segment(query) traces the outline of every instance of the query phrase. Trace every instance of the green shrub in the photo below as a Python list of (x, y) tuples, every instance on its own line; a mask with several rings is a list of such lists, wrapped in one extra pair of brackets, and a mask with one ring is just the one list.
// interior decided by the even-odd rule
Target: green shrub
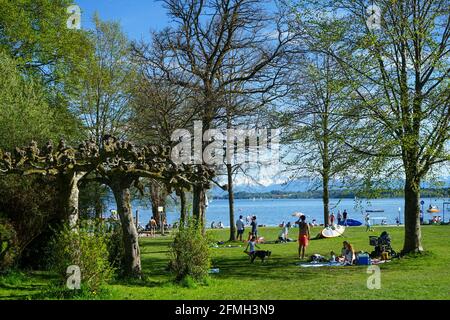
[(106, 227), (109, 237), (108, 245), (109, 259), (110, 264), (114, 267), (114, 269), (118, 271), (120, 276), (120, 271), (123, 270), (124, 262), (124, 251), (123, 238), (123, 234), (120, 222), (110, 219), (107, 223)]
[(175, 235), (174, 241), (170, 246), (169, 255), (170, 259), (169, 266), (170, 270), (174, 273), (177, 281), (183, 281), (187, 276), (187, 283), (191, 282), (190, 278), (196, 281), (202, 281), (207, 277), (210, 266), (210, 251), (207, 238), (203, 236), (200, 228), (199, 228), (194, 220), (189, 220), (185, 226), (180, 226)]
[(4, 272), (13, 266), (16, 257), (18, 253), (18, 246), (16, 234), (15, 230), (10, 222), (5, 219), (0, 219), (0, 272)]
[(83, 225), (77, 230), (72, 230), (66, 226), (58, 232), (52, 243), (53, 254), (52, 261), (53, 270), (57, 272), (61, 277), (62, 282), (66, 285), (67, 277), (67, 268), (72, 265), (79, 266), (81, 273), (81, 287), (93, 291), (97, 291), (112, 278), (114, 271), (113, 267), (110, 265), (108, 248), (109, 234), (101, 228), (90, 225)]

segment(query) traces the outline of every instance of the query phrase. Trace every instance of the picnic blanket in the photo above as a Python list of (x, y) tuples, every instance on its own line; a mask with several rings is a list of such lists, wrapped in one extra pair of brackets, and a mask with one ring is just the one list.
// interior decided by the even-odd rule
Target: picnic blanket
[(330, 262), (322, 263), (311, 262), (307, 263), (297, 263), (298, 266), (305, 267), (333, 267), (344, 266), (344, 264), (337, 262)]
[[(345, 266), (345, 264), (338, 262), (329, 262), (321, 263), (313, 262), (309, 262), (307, 263), (297, 263), (296, 265), (303, 267), (334, 267)], [(390, 262), (392, 260), (386, 260), (372, 259), (371, 263), (372, 265), (376, 265)]]

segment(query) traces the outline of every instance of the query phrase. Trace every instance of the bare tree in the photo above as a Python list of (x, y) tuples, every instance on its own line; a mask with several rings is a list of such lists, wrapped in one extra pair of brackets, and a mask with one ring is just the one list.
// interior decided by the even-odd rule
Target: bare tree
[[(278, 81), (280, 68), (288, 63), (284, 60), (290, 44), (296, 38), (282, 28), (283, 17), (269, 14), (258, 0), (230, 0), (188, 1), (168, 0), (164, 2), (170, 17), (176, 22), (176, 27), (166, 29), (153, 35), (152, 47), (143, 44), (135, 47), (137, 56), (147, 63), (157, 67), (160, 71), (160, 75), (172, 83), (192, 91), (195, 95), (196, 104), (192, 111), (196, 120), (201, 120), (203, 124), (203, 132), (211, 128), (223, 114), (224, 94), (233, 83), (240, 83), (239, 90), (243, 89), (249, 94), (266, 91)], [(195, 187), (193, 193), (193, 214), (203, 225), (205, 217), (205, 190)], [(221, 76), (225, 68), (229, 68), (232, 63), (233, 76), (224, 80)]]

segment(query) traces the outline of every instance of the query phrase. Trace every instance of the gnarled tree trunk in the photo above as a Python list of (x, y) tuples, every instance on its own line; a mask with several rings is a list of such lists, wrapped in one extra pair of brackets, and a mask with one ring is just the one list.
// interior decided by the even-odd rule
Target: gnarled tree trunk
[(120, 218), (123, 234), (123, 240), (125, 255), (124, 259), (125, 265), (125, 269), (124, 271), (126, 276), (139, 278), (141, 275), (141, 266), (140, 251), (138, 237), (138, 233), (134, 222), (132, 209), (131, 206), (131, 202), (130, 185), (126, 186), (120, 184), (116, 184), (111, 187), (114, 194), (117, 206), (117, 210)]
[(166, 188), (161, 184), (156, 181), (151, 181), (150, 186), (150, 193), (152, 210), (152, 214), (157, 223), (157, 224), (161, 226), (161, 215), (158, 209), (160, 207), (164, 207), (164, 211), (165, 213), (166, 199), (168, 195)]
[(68, 222), (70, 228), (76, 228), (78, 224), (79, 218), (79, 193), (78, 182), (83, 178), (86, 173), (84, 172), (69, 172), (62, 175), (60, 179), (61, 201), (62, 201), (61, 205), (64, 216), (63, 215), (63, 220)]

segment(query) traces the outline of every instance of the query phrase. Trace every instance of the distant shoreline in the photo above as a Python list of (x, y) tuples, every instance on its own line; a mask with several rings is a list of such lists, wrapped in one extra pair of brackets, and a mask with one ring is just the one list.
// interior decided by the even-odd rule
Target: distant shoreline
[[(322, 191), (318, 190), (318, 191), (295, 192), (275, 191), (259, 193), (242, 191), (234, 193), (234, 198), (237, 199), (255, 200), (259, 199), (270, 200), (280, 200), (287, 199), (285, 200), (301, 199), (305, 200), (309, 199), (313, 199), (317, 200), (322, 199)], [(348, 191), (341, 191), (331, 190), (329, 197), (331, 199), (353, 199), (356, 197), (360, 199), (364, 199), (368, 198), (373, 199), (380, 199), (403, 198), (404, 194), (402, 190), (390, 190), (380, 191), (375, 194), (370, 195)], [(443, 188), (441, 189), (421, 189), (421, 198), (450, 198), (450, 188)], [(217, 200), (229, 200), (228, 193), (221, 196), (213, 196), (212, 199)]]

